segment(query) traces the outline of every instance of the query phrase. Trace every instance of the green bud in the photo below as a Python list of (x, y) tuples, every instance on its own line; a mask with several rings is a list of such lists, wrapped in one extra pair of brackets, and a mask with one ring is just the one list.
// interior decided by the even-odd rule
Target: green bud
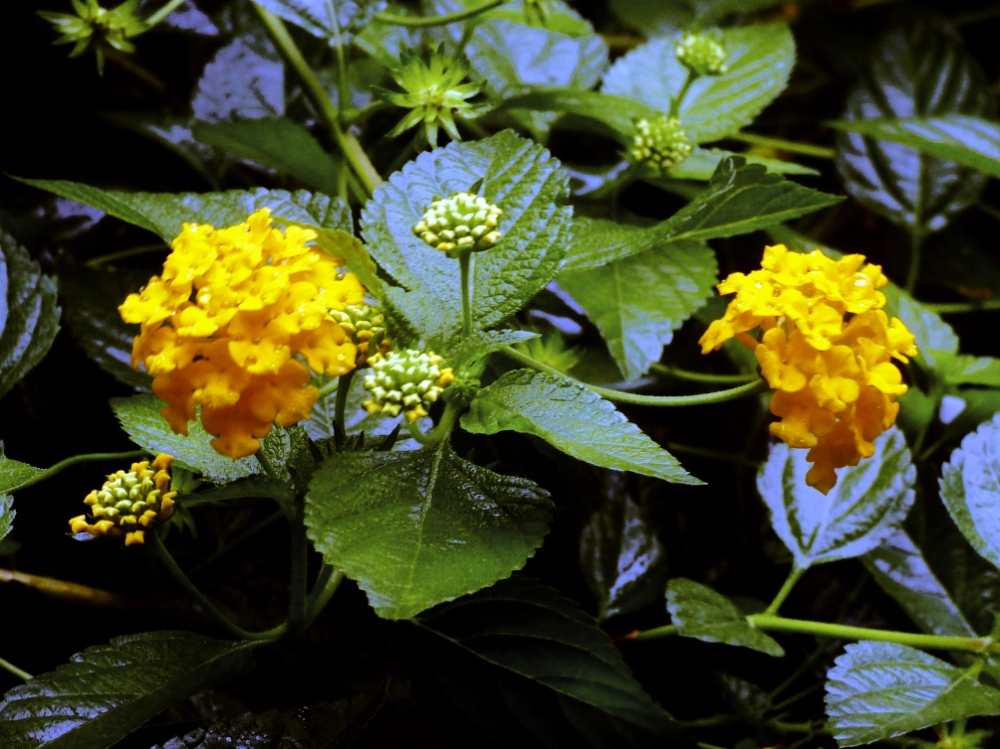
[(707, 34), (700, 32), (688, 31), (679, 39), (675, 43), (674, 49), (676, 58), (694, 73), (699, 76), (724, 74), (727, 70), (726, 61), (728, 54), (720, 39), (719, 34)]
[(663, 114), (651, 120), (643, 119), (636, 122), (636, 131), (631, 155), (637, 163), (644, 163), (661, 172), (666, 173), (683, 161), (691, 154), (693, 147), (689, 141), (677, 118)]
[(383, 413), (394, 416), (403, 411), (408, 421), (412, 422), (428, 414), (427, 407), (434, 403), (455, 379), (452, 367), (440, 367), (443, 358), (432, 352), (424, 352), (409, 349), (401, 351), (392, 351), (384, 355), (377, 354), (369, 359), (371, 370), (364, 381), (364, 388), (370, 392), (372, 397), (363, 404), (370, 414)]
[(497, 229), (503, 210), (482, 198), (466, 192), (459, 192), (446, 199), (434, 201), (421, 220), (414, 227), (414, 232), (430, 246), (451, 256), (464, 251), (484, 251), (495, 245), (503, 235)]
[(340, 326), (356, 345), (358, 349), (356, 364), (360, 366), (367, 363), (369, 356), (379, 352), (386, 353), (389, 348), (389, 341), (386, 335), (385, 318), (378, 308), (366, 304), (346, 306), (344, 310), (332, 310), (328, 313)]
[(103, 73), (103, 66), (106, 46), (122, 52), (131, 53), (136, 49), (129, 39), (147, 30), (148, 25), (136, 15), (140, 0), (128, 0), (112, 10), (100, 6), (96, 0), (72, 0), (76, 15), (43, 11), (37, 13), (51, 23), (60, 35), (54, 44), (75, 44), (69, 57), (76, 57), (92, 46), (96, 55), (99, 75)]

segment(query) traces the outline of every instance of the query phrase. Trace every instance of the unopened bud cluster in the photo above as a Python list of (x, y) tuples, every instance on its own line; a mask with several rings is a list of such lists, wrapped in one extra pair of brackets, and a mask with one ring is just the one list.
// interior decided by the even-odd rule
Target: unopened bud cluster
[(452, 367), (441, 368), (442, 357), (431, 352), (408, 350), (390, 352), (385, 355), (377, 354), (369, 360), (371, 370), (364, 383), (364, 388), (371, 393), (372, 398), (363, 403), (369, 414), (384, 413), (395, 417), (402, 412), (410, 423), (428, 414), (427, 408), (439, 398), (447, 386), (455, 380)]
[(90, 507), (88, 514), (78, 516), (69, 521), (73, 534), (86, 532), (93, 536), (125, 537), (126, 546), (144, 543), (145, 530), (172, 517), (177, 492), (168, 491), (171, 481), (169, 470), (173, 457), (161, 453), (151, 464), (147, 461), (132, 464), (130, 472), (120, 470), (110, 475), (100, 490), (91, 491), (83, 501)]
[(503, 235), (497, 230), (502, 210), (484, 199), (470, 193), (460, 192), (449, 198), (435, 201), (414, 228), (414, 232), (429, 245), (442, 252), (451, 253), (464, 250), (483, 251), (493, 247)]
[(631, 155), (636, 162), (645, 163), (662, 172), (666, 172), (686, 159), (691, 153), (693, 148), (680, 124), (678, 119), (664, 114), (651, 120), (643, 119), (636, 122), (636, 131)]
[(726, 61), (728, 54), (721, 42), (714, 36), (698, 32), (689, 31), (676, 41), (674, 49), (676, 58), (698, 76), (713, 75), (719, 75), (725, 73), (727, 69)]
[(328, 314), (348, 336), (357, 347), (356, 366), (363, 366), (374, 353), (388, 353), (390, 342), (386, 336), (385, 318), (378, 308), (365, 304), (359, 305), (349, 305), (342, 310), (330, 310)]

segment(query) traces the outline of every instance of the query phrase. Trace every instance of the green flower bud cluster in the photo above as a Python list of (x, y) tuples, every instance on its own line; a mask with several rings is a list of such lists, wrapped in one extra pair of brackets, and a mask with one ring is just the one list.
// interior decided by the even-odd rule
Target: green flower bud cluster
[(665, 173), (683, 161), (691, 154), (693, 147), (689, 141), (677, 118), (662, 114), (651, 121), (646, 119), (639, 120), (636, 124), (636, 131), (631, 155), (636, 162), (645, 163), (658, 170)]
[(103, 73), (103, 68), (106, 45), (122, 52), (133, 53), (136, 47), (128, 40), (147, 30), (147, 24), (136, 15), (141, 0), (128, 0), (114, 9), (103, 9), (96, 0), (71, 0), (76, 14), (39, 11), (40, 16), (52, 24), (60, 36), (53, 44), (75, 44), (69, 56), (75, 58), (92, 45), (96, 54), (99, 73)]
[(475, 398), (478, 394), (481, 388), (481, 380), (472, 373), (460, 371), (451, 386), (446, 389), (442, 397), (448, 403), (453, 403), (458, 406), (463, 407), (468, 406)]
[(728, 53), (717, 36), (707, 34), (699, 32), (688, 31), (679, 39), (675, 43), (674, 49), (676, 58), (698, 76), (713, 75), (720, 75), (727, 71), (726, 61)]
[(377, 353), (388, 353), (390, 343), (386, 335), (385, 320), (384, 316), (378, 308), (365, 304), (348, 306), (343, 310), (330, 310), (329, 315), (333, 319), (356, 345), (358, 350), (356, 362), (357, 366), (365, 364), (371, 356)]
[(371, 369), (364, 382), (364, 388), (371, 393), (371, 399), (363, 403), (369, 414), (384, 413), (396, 417), (401, 411), (410, 423), (428, 414), (427, 408), (439, 398), (446, 387), (455, 380), (453, 369), (449, 367), (441, 368), (442, 357), (432, 352), (421, 352), (411, 349), (374, 355), (369, 361)]
[(471, 193), (459, 192), (449, 198), (435, 201), (414, 228), (414, 232), (429, 245), (440, 251), (452, 254), (463, 250), (484, 251), (496, 244), (503, 235), (496, 230), (502, 213), (500, 208)]

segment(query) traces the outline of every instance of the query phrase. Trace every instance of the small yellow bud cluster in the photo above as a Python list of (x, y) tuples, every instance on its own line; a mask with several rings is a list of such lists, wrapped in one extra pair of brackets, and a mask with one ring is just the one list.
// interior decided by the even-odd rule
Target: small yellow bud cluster
[(665, 173), (683, 161), (691, 154), (693, 147), (689, 141), (677, 118), (663, 114), (651, 121), (646, 119), (639, 120), (636, 124), (636, 132), (631, 155), (636, 162), (647, 163), (652, 167)]
[(728, 55), (726, 50), (717, 37), (699, 32), (688, 31), (679, 39), (675, 43), (674, 51), (677, 59), (698, 76), (713, 75), (720, 75), (727, 71), (726, 59)]
[(402, 411), (410, 423), (428, 414), (427, 407), (440, 397), (445, 388), (456, 379), (452, 367), (441, 368), (442, 357), (431, 352), (422, 352), (409, 349), (399, 352), (393, 351), (385, 355), (377, 354), (370, 359), (371, 372), (367, 376), (363, 386), (371, 393), (372, 398), (363, 404), (369, 414), (384, 413), (395, 417)]
[(471, 193), (459, 192), (449, 198), (435, 201), (414, 228), (414, 232), (429, 245), (440, 251), (450, 253), (467, 250), (483, 251), (493, 247), (503, 235), (496, 230), (502, 212), (500, 208)]
[(148, 460), (132, 464), (130, 472), (120, 470), (110, 475), (100, 490), (94, 490), (84, 499), (84, 503), (90, 506), (90, 521), (85, 513), (68, 521), (74, 534), (86, 532), (93, 536), (125, 537), (126, 546), (144, 543), (145, 531), (156, 523), (167, 520), (172, 516), (177, 492), (168, 491), (171, 479), (169, 469), (174, 458), (162, 453), (150, 464)]
[(370, 355), (377, 353), (385, 354), (389, 351), (390, 341), (386, 336), (385, 319), (380, 310), (367, 304), (349, 305), (342, 310), (332, 310), (328, 313), (347, 335), (357, 348), (356, 365), (360, 367), (368, 361)]

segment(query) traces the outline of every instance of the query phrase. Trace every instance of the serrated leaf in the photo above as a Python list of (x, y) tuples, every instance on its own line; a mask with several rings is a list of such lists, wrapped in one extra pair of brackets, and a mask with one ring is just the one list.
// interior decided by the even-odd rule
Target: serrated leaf
[[(372, 396), (364, 387), (364, 377), (357, 375), (352, 380), (345, 407), (345, 429), (348, 434), (363, 433), (367, 436), (380, 436), (390, 434), (399, 422), (400, 418), (389, 417), (382, 414), (369, 415), (361, 404)], [(311, 439), (315, 441), (333, 438), (335, 434), (334, 427), (337, 389), (336, 384), (337, 378), (324, 375), (310, 383), (327, 392), (318, 398), (311, 411), (310, 416), (302, 425)]]
[(28, 464), (8, 458), (4, 453), (4, 446), (0, 441), (0, 494), (7, 494), (31, 482), (46, 471), (43, 469), (37, 468)]
[(198, 139), (210, 145), (272, 168), (299, 180), (307, 186), (327, 194), (336, 194), (338, 190), (336, 162), (320, 145), (306, 128), (293, 120), (283, 118), (262, 118), (246, 121), (214, 124), (198, 123), (193, 126), (193, 133)]
[(990, 421), (981, 425), (976, 431), (966, 436), (942, 469), (942, 476), (939, 482), (941, 497), (956, 524), (975, 550), (994, 565), (1000, 568), (1000, 414)]
[(784, 651), (774, 639), (749, 624), (744, 614), (729, 600), (706, 586), (684, 578), (675, 578), (668, 583), (666, 596), (672, 624), (678, 628), (678, 634), (706, 642), (719, 643), (749, 648), (776, 657), (783, 657)]
[(656, 116), (657, 110), (635, 100), (602, 92), (558, 86), (533, 86), (525, 92), (508, 98), (497, 109), (516, 109), (573, 114), (595, 120), (608, 128), (608, 133), (617, 139), (624, 146), (631, 145), (634, 137), (635, 121)]
[[(673, 241), (655, 246), (640, 253), (610, 263), (604, 267), (573, 272), (561, 271), (557, 282), (584, 310), (601, 333), (617, 365), (627, 380), (637, 379), (659, 360), (664, 346), (672, 340), (673, 334), (712, 294), (717, 278), (717, 266), (714, 253), (702, 243), (691, 241)], [(626, 235), (622, 246), (628, 247), (633, 238)]]
[(482, 179), (481, 195), (504, 211), (498, 228), (504, 236), (490, 251), (475, 254), (472, 273), (472, 309), (475, 330), (490, 328), (517, 311), (553, 278), (569, 241), (570, 207), (562, 204), (568, 194), (568, 175), (543, 147), (505, 131), (474, 143), (455, 143), (420, 155), (378, 189), (362, 214), (362, 228), (369, 250), (384, 270), (404, 288), (386, 288), (384, 298), (402, 312), (431, 346), (446, 349), (457, 341), (462, 320), (459, 262), (429, 247), (413, 230), (433, 201), (466, 190)]
[[(162, 452), (173, 456), (180, 466), (199, 473), (214, 483), (222, 484), (262, 472), (259, 462), (252, 455), (235, 461), (216, 452), (210, 445), (212, 437), (204, 429), (199, 421), (188, 422), (188, 435), (175, 434), (159, 411), (165, 404), (153, 395), (144, 394), (125, 398), (111, 399), (111, 406), (123, 428), (134, 442), (154, 455)], [(283, 466), (287, 458), (289, 443), (288, 437), (284, 430), (274, 428), (268, 436), (261, 441), (261, 450), (265, 450), (275, 466)]]
[(817, 170), (791, 162), (750, 153), (738, 154), (718, 148), (704, 149), (696, 146), (690, 155), (682, 162), (670, 171), (670, 178), (675, 179), (711, 180), (721, 160), (735, 156), (745, 159), (748, 164), (759, 164), (765, 167), (769, 173), (782, 174), (819, 175)]
[(161, 631), (114, 638), (108, 645), (94, 646), (72, 657), (69, 663), (8, 691), (0, 707), (0, 743), (11, 749), (106, 749), (175, 702), (210, 686), (245, 673), (253, 666), (252, 643), (223, 641), (188, 632)]
[[(873, 48), (877, 51), (862, 82), (847, 98), (843, 119), (852, 121), (948, 115), (991, 115), (996, 107), (985, 76), (960, 42), (931, 21), (917, 21), (888, 33)], [(987, 179), (969, 168), (921, 153), (911, 147), (850, 132), (838, 133), (836, 165), (849, 193), (858, 200), (894, 222), (924, 232), (942, 229), (953, 215), (975, 202)]]
[(375, 15), (383, 9), (387, 3), (380, 0), (254, 0), (257, 4), (274, 14), (318, 37), (334, 43), (338, 37), (343, 37), (344, 42), (349, 41), (348, 32), (353, 32), (367, 25)]
[(130, 293), (138, 292), (149, 280), (150, 272), (127, 269), (102, 268), (96, 269), (81, 265), (66, 265), (61, 268), (60, 277), (66, 309), (66, 320), (74, 337), (89, 357), (103, 369), (119, 380), (137, 389), (150, 391), (152, 378), (146, 373), (136, 371), (131, 364), (132, 340), (139, 334), (139, 326), (125, 323), (118, 311), (118, 307)]
[(578, 459), (607, 468), (630, 471), (676, 483), (701, 484), (699, 480), (689, 475), (672, 455), (660, 447), (616, 409), (614, 405), (571, 379), (523, 369), (505, 373), (495, 382), (481, 391), (461, 420), (462, 427), (471, 433), (490, 434), (510, 430), (540, 437), (562, 451)]
[(13, 497), (7, 494), (0, 494), (0, 549), (5, 539), (11, 531), (16, 512), (13, 508)]
[[(523, 578), (512, 578), (472, 595), (438, 607), (420, 616), (416, 622), (445, 640), (427, 665), (452, 701), (477, 725), (490, 742), (506, 749), (517, 749), (539, 745), (588, 747), (592, 749), (655, 749), (691, 745), (666, 712), (645, 693), (604, 632), (576, 604), (536, 581)], [(552, 737), (566, 738), (552, 745)]]
[(47, 353), (59, 329), (60, 309), (57, 305), (57, 284), (55, 279), (40, 272), (39, 264), (31, 259), (26, 250), (11, 236), (0, 230), (0, 320), (0, 396), (4, 395), (34, 367)]
[(975, 673), (966, 669), (959, 669), (944, 661), (913, 648), (892, 643), (864, 642), (846, 645), (845, 653), (836, 659), (834, 668), (829, 671), (826, 692), (827, 715), (840, 747), (854, 746), (896, 736), (934, 724), (980, 715), (1000, 715), (1000, 691), (977, 683)]
[(857, 466), (839, 469), (837, 484), (825, 495), (805, 483), (805, 476), (810, 467), (804, 449), (792, 449), (782, 442), (772, 445), (768, 461), (761, 467), (757, 481), (758, 490), (770, 510), (772, 527), (793, 554), (796, 568), (805, 569), (810, 566), (862, 555), (874, 549), (900, 526), (914, 501), (916, 473), (904, 435), (898, 428), (893, 427), (874, 440), (875, 451), (872, 457), (862, 459)]
[(653, 528), (628, 492), (624, 474), (608, 472), (605, 478), (603, 502), (593, 513), (581, 532), (579, 551), (580, 565), (589, 586), (597, 601), (599, 620), (636, 611), (659, 599), (666, 581), (667, 561), (665, 551)]
[(461, 341), (450, 353), (447, 361), (457, 369), (463, 365), (476, 361), (491, 353), (513, 344), (522, 343), (540, 337), (537, 332), (525, 330), (494, 330), (490, 331), (481, 331)]
[(191, 107), (195, 120), (207, 122), (221, 122), (279, 116), (285, 113), (285, 86), (284, 65), (269, 38), (258, 33), (247, 33), (239, 36), (219, 49), (205, 67), (192, 98)]
[(352, 232), (352, 227), (349, 211), (342, 200), (302, 190), (291, 193), (284, 190), (269, 190), (262, 188), (205, 193), (152, 193), (105, 190), (78, 183), (61, 180), (33, 180), (18, 178), (20, 182), (90, 205), (122, 220), (153, 232), (169, 243), (180, 234), (183, 223), (208, 223), (218, 228), (239, 224), (258, 209), (268, 207), (275, 218), (293, 223)]
[(547, 531), (552, 506), (546, 492), (525, 479), (502, 476), (461, 459), (444, 440), (438, 445), (414, 451), (346, 453), (333, 456), (315, 472), (306, 500), (306, 522), (310, 539), (328, 562), (359, 583), (379, 616), (392, 619), (408, 618), (434, 605), (483, 588), (519, 569), (540, 545)]
[[(726, 73), (718, 76), (705, 76), (694, 81), (680, 106), (679, 119), (690, 140), (699, 144), (718, 140), (748, 124), (785, 88), (795, 60), (795, 42), (786, 24), (774, 23), (722, 30), (722, 41), (728, 53)], [(655, 38), (617, 60), (605, 76), (602, 86), (602, 92), (635, 100), (661, 112), (670, 112), (671, 99), (682, 90), (688, 71), (675, 57), (674, 39)]]

